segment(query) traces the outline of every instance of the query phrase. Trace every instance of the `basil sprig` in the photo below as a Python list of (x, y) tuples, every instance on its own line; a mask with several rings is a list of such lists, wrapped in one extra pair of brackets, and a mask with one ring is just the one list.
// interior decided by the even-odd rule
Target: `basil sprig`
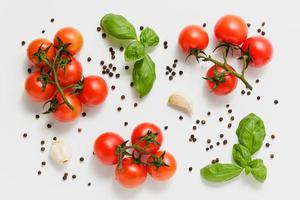
[(159, 37), (152, 28), (146, 27), (140, 34), (139, 39), (137, 36), (136, 31), (133, 25), (124, 17), (120, 15), (110, 13), (107, 14), (101, 19), (100, 24), (103, 30), (109, 35), (117, 39), (122, 40), (130, 40), (124, 52), (124, 58), (126, 62), (135, 62), (133, 68), (132, 77), (135, 88), (139, 94), (140, 97), (143, 97), (148, 94), (151, 90), (153, 85), (156, 78), (155, 69), (155, 64), (145, 50), (149, 47), (157, 46), (159, 42)]
[(236, 132), (238, 137), (239, 144), (233, 144), (232, 155), (235, 164), (220, 164), (220, 163), (208, 165), (201, 169), (200, 173), (203, 178), (208, 181), (215, 182), (224, 182), (236, 177), (244, 170), (246, 175), (251, 174), (257, 181), (262, 182), (266, 181), (267, 173), (267, 169), (263, 162), (263, 160), (259, 159), (252, 159), (252, 155), (260, 149), (262, 145), (263, 141), (265, 137), (265, 127), (263, 121), (259, 117), (252, 113), (241, 120), (238, 127)]

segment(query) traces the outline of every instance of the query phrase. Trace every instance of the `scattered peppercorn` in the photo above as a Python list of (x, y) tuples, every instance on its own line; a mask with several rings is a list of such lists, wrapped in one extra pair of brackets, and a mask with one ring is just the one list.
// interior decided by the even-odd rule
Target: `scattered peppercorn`
[(55, 19), (53, 18), (51, 18), (50, 22), (53, 23)]
[(48, 129), (52, 128), (52, 125), (51, 124), (47, 124), (47, 128), (50, 128)]
[(206, 23), (203, 23), (202, 27), (205, 28), (206, 27)]
[(247, 23), (247, 27), (250, 27), (252, 25), (249, 23)]
[(78, 132), (82, 132), (82, 128), (78, 128), (77, 130)]
[(57, 137), (53, 137), (53, 141), (56, 141), (57, 139)]
[(86, 112), (82, 112), (82, 117), (85, 117), (87, 115)]
[(196, 130), (198, 128), (195, 126), (193, 126), (193, 130)]
[(216, 142), (216, 145), (219, 146), (220, 144), (220, 142)]
[(213, 145), (210, 145), (209, 148), (212, 149), (213, 149)]
[(40, 144), (43, 145), (45, 144), (45, 141), (43, 140), (41, 140)]
[(23, 133), (23, 138), (26, 138), (27, 137), (27, 133)]
[(134, 107), (137, 107), (138, 105), (139, 104), (135, 102), (134, 105)]
[(37, 173), (39, 176), (43, 173), (39, 170)]
[(125, 95), (121, 95), (121, 100), (124, 100), (125, 99)]
[(127, 126), (128, 124), (128, 122), (124, 122), (124, 126)]
[(23, 46), (27, 43), (25, 41), (21, 41), (21, 45)]
[(211, 112), (207, 112), (207, 115), (210, 116), (211, 114)]
[(206, 124), (206, 121), (205, 120), (201, 120), (201, 124), (204, 125)]
[(179, 120), (183, 120), (183, 116), (179, 116)]
[(120, 107), (118, 107), (117, 110), (119, 112), (123, 109)]
[(232, 124), (230, 123), (228, 123), (227, 127), (230, 128), (232, 127)]
[(97, 27), (97, 32), (100, 32), (101, 31), (101, 27)]
[(259, 83), (259, 79), (255, 79), (257, 80), (254, 82)]
[(117, 77), (115, 78), (119, 78), (120, 76), (120, 74), (118, 72), (115, 76)]
[(81, 161), (79, 162), (81, 162), (85, 161), (84, 160), (83, 156), (82, 158), (81, 156), (79, 160)]
[(275, 139), (275, 135), (273, 133), (271, 136), (271, 139)]
[(169, 76), (169, 79), (170, 81), (173, 80), (173, 76)]
[(28, 74), (31, 74), (32, 73), (32, 69), (30, 68), (27, 69)]
[(91, 57), (88, 57), (87, 60), (87, 62), (90, 62), (92, 60)]
[(232, 109), (229, 109), (228, 112), (230, 115), (232, 113)]
[(242, 90), (241, 93), (243, 96), (245, 94), (245, 90)]
[(106, 33), (102, 33), (102, 38), (105, 39), (106, 37)]
[(265, 146), (268, 148), (270, 145), (270, 143), (266, 143)]
[(223, 117), (220, 117), (219, 120), (219, 122), (222, 122), (223, 121)]
[(45, 151), (45, 147), (41, 147), (40, 151), (41, 150), (43, 153)]
[(182, 74), (183, 76), (183, 71), (181, 69), (179, 72), (180, 77)]
[(91, 186), (91, 183), (90, 182), (86, 185)]
[(259, 96), (257, 96), (257, 100), (260, 100), (262, 98)]
[(37, 119), (39, 119), (40, 116), (38, 115), (40, 114), (36, 114), (35, 117)]
[(196, 120), (196, 124), (199, 124), (200, 122), (200, 120)]
[(125, 67), (125, 70), (128, 70), (129, 68), (129, 66), (127, 64)]
[(211, 143), (211, 139), (207, 139), (207, 144), (210, 144)]
[(274, 158), (274, 154), (270, 154), (270, 158), (273, 159)]
[(205, 150), (208, 151), (209, 151), (209, 148), (207, 146)]
[(247, 95), (250, 96), (251, 94), (250, 90), (249, 92), (248, 90)]
[(220, 134), (219, 137), (222, 138), (224, 137), (224, 134)]
[(188, 171), (189, 169), (189, 172), (191, 172), (193, 168), (191, 167), (189, 167)]
[(133, 87), (134, 85), (133, 81), (132, 83), (131, 81), (130, 86)]
[(142, 26), (139, 27), (140, 31), (141, 31), (145, 28)]
[(124, 49), (124, 47), (122, 46), (118, 49), (122, 52)]
[(278, 100), (274, 100), (274, 103), (275, 105), (279, 103)]
[(229, 142), (226, 140), (225, 140), (223, 141), (223, 145), (225, 145)]
[(262, 31), (261, 34), (263, 37), (265, 35), (265, 31)]
[(76, 174), (72, 175), (72, 179), (76, 179), (76, 175), (74, 175)]
[(265, 22), (263, 21), (261, 25), (261, 26), (265, 26)]
[(164, 130), (167, 130), (168, 128), (168, 126), (164, 126)]
[(227, 103), (226, 108), (229, 108), (231, 106), (228, 104)]
[(102, 60), (100, 62), (101, 67), (102, 66), (103, 66), (105, 62)]
[(234, 116), (231, 116), (230, 119), (232, 121), (234, 121)]
[(44, 162), (43, 160), (41, 163), (42, 166), (45, 166), (46, 164), (45, 160)]
[(111, 88), (113, 90), (115, 90), (115, 85), (112, 85)]
[(257, 28), (257, 32), (260, 33), (261, 31), (260, 27), (258, 30)]

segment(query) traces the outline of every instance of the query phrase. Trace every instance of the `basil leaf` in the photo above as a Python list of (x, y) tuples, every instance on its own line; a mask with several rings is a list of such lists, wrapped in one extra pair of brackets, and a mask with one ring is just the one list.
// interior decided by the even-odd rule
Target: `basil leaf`
[(233, 178), (238, 176), (242, 172), (243, 168), (233, 164), (225, 164), (215, 163), (217, 164), (212, 164), (208, 165), (201, 169), (200, 173), (203, 178), (208, 181), (215, 182), (224, 182), (229, 180)]
[(260, 182), (264, 182), (266, 180), (267, 174), (267, 169), (263, 162), (264, 161), (260, 159), (256, 159), (252, 161), (251, 161), (249, 165), (251, 168), (251, 173), (256, 180)]
[(143, 44), (138, 41), (133, 41), (127, 46), (124, 53), (125, 61), (129, 62), (130, 61), (137, 61), (145, 57), (145, 49), (143, 45)]
[(154, 46), (158, 45), (159, 41), (159, 37), (158, 36), (153, 29), (152, 29), (148, 27), (146, 28), (141, 32), (140, 37), (140, 41), (141, 41), (143, 45), (148, 46)]
[(155, 69), (155, 65), (154, 63), (148, 55), (144, 55), (146, 56), (141, 60), (137, 61), (134, 65), (133, 72), (133, 81), (135, 89), (137, 90), (140, 96), (141, 97), (142, 97), (148, 94), (150, 91), (156, 78)]
[(263, 141), (265, 137), (265, 127), (263, 122), (259, 117), (252, 113), (251, 113), (241, 120), (238, 127), (236, 131), (236, 133), (238, 137), (239, 143), (243, 145), (247, 148), (248, 148), (251, 153), (251, 155), (258, 151), (261, 147), (263, 143)]
[(134, 27), (131, 23), (127, 21), (127, 19), (120, 15), (118, 15), (110, 13), (111, 14), (107, 14), (101, 19), (100, 24), (103, 30), (108, 34), (118, 39), (136, 39), (137, 37), (136, 32)]
[(238, 164), (238, 165), (242, 167), (246, 167), (249, 163), (251, 160), (251, 154), (249, 150), (244, 146), (240, 144), (236, 144), (233, 146), (232, 153), (234, 161)]

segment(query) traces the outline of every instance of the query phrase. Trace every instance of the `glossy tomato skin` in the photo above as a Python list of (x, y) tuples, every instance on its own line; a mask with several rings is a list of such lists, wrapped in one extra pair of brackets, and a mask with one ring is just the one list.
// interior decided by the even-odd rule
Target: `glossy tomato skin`
[(64, 92), (64, 93), (67, 99), (72, 106), (73, 106), (74, 110), (71, 110), (66, 104), (62, 104), (63, 102), (63, 100), (60, 94), (58, 93), (57, 92), (56, 97), (58, 100), (58, 105), (55, 111), (52, 113), (55, 119), (61, 122), (69, 122), (73, 121), (77, 118), (79, 117), (82, 108), (80, 100), (78, 96), (67, 91)]
[(57, 73), (58, 79), (61, 86), (64, 87), (69, 85), (74, 84), (80, 81), (82, 76), (82, 67), (80, 63), (77, 59), (73, 58), (71, 58), (71, 61), (66, 65), (65, 69), (61, 68), (60, 67)]
[(253, 60), (254, 61), (250, 63), (251, 66), (259, 68), (266, 64), (271, 60), (273, 53), (273, 48), (271, 43), (269, 40), (262, 36), (254, 36), (247, 39), (242, 46), (242, 49), (246, 51), (247, 51), (249, 47), (249, 52)]
[(44, 62), (39, 63), (38, 59), (39, 58), (33, 55), (38, 52), (38, 51), (41, 46), (41, 50), (44, 50), (50, 46), (51, 46), (47, 52), (47, 54), (46, 55), (50, 62), (51, 61), (55, 55), (56, 50), (55, 49), (50, 40), (39, 38), (32, 41), (27, 48), (27, 56), (31, 64), (35, 67), (48, 67), (48, 65)]
[[(163, 160), (165, 164), (169, 165), (167, 166), (160, 166), (158, 169), (157, 167), (153, 165), (149, 165), (147, 166), (147, 170), (150, 176), (154, 179), (160, 181), (165, 181), (171, 178), (175, 173), (177, 168), (177, 164), (176, 160), (173, 155), (167, 152), (166, 152)], [(160, 156), (163, 154), (163, 151), (158, 151), (158, 152), (154, 154), (159, 157)], [(148, 162), (149, 163), (153, 162), (153, 158), (151, 157), (149, 157)]]
[(224, 42), (229, 43), (236, 45), (240, 45), (246, 40), (248, 32), (248, 28), (246, 23), (241, 17), (234, 15), (225, 15), (218, 20), (214, 28), (214, 31), (216, 39)]
[(95, 75), (91, 75), (84, 78), (83, 83), (83, 87), (80, 93), (80, 99), (82, 103), (88, 106), (95, 106), (99, 105), (104, 102), (107, 96), (108, 92), (108, 88), (105, 80), (104, 79), (100, 77)]
[(188, 53), (190, 50), (194, 49), (203, 50), (207, 47), (209, 42), (209, 38), (207, 33), (201, 26), (195, 25), (189, 25), (182, 30), (179, 36), (179, 44), (181, 48), (184, 53)]
[(147, 167), (142, 164), (140, 164), (134, 163), (133, 158), (129, 157), (128, 158), (124, 158), (122, 161), (122, 169), (121, 171), (117, 165), (115, 172), (117, 182), (122, 186), (126, 188), (134, 188), (139, 186), (145, 182), (147, 175)]
[[(209, 80), (207, 80), (207, 82), (208, 86), (213, 93), (220, 96), (229, 94), (231, 92), (236, 88), (238, 80), (237, 79), (235, 76), (227, 73), (227, 74), (224, 75), (225, 82), (220, 83), (218, 87), (214, 89), (215, 84), (213, 81)], [(220, 73), (224, 72), (224, 69), (219, 66), (213, 65), (208, 71), (206, 77), (208, 78), (212, 78), (214, 75), (214, 70), (218, 70), (216, 71)], [(231, 66), (229, 66), (231, 69), (235, 71)]]
[(59, 43), (58, 42), (57, 37), (59, 37), (63, 42), (64, 43), (71, 43), (71, 45), (67, 47), (67, 51), (73, 55), (74, 55), (80, 51), (83, 45), (83, 37), (81, 33), (76, 29), (72, 27), (65, 27), (61, 29), (55, 34), (54, 41), (54, 45), (57, 47)]
[[(136, 144), (139, 140), (142, 137), (146, 135), (147, 135), (148, 131), (151, 131), (151, 133), (158, 133), (158, 134), (155, 139), (159, 144), (162, 144), (163, 140), (163, 136), (162, 132), (159, 127), (158, 128), (155, 124), (149, 123), (140, 123), (133, 131), (131, 137), (131, 142), (132, 144)], [(138, 146), (147, 149), (145, 150), (151, 153), (155, 153), (159, 150), (160, 146), (156, 144), (149, 144), (148, 146), (146, 141), (144, 141), (138, 144)], [(147, 144), (147, 148), (146, 146)]]
[(55, 91), (55, 87), (54, 85), (49, 83), (47, 84), (45, 89), (43, 89), (42, 84), (38, 79), (40, 76), (40, 72), (37, 71), (29, 75), (25, 83), (25, 89), (28, 95), (29, 96), (30, 96), (33, 101), (40, 102), (44, 102), (52, 97)]
[(123, 138), (119, 135), (115, 133), (111, 132), (107, 132), (102, 134), (95, 140), (94, 147), (94, 152), (96, 157), (103, 163), (107, 165), (114, 165), (118, 163), (118, 156), (116, 153), (116, 151), (117, 147), (123, 143), (125, 143), (124, 142)]

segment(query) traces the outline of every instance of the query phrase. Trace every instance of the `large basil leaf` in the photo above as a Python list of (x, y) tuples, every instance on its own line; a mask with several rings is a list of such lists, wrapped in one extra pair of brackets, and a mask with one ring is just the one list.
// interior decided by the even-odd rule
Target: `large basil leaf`
[(235, 144), (233, 147), (232, 151), (232, 155), (234, 160), (238, 165), (242, 167), (246, 167), (249, 163), (251, 160), (251, 152), (244, 146), (240, 144)]
[(126, 48), (124, 53), (125, 61), (129, 62), (130, 61), (135, 62), (133, 61), (137, 61), (145, 57), (145, 49), (143, 44), (142, 44), (138, 41), (132, 41)]
[(259, 117), (252, 113), (251, 113), (241, 120), (238, 127), (236, 131), (236, 133), (238, 137), (239, 143), (243, 145), (247, 148), (248, 148), (251, 153), (251, 155), (258, 151), (261, 147), (263, 143), (263, 141), (265, 137), (265, 127), (263, 122)]
[(260, 159), (256, 159), (252, 161), (251, 161), (249, 165), (249, 166), (251, 169), (251, 173), (256, 180), (260, 182), (264, 182), (266, 180), (267, 174), (267, 169), (263, 162), (264, 161)]
[(154, 82), (156, 78), (155, 69), (155, 65), (154, 63), (148, 55), (144, 55), (146, 56), (141, 60), (137, 61), (134, 65), (133, 72), (133, 81), (135, 89), (137, 90), (140, 96), (141, 97), (142, 97), (148, 94), (152, 88)]
[(110, 13), (111, 14), (106, 14), (101, 20), (100, 24), (104, 31), (110, 35), (118, 39), (136, 39), (137, 37), (136, 32), (134, 27), (131, 23), (127, 21), (127, 19), (120, 15), (118, 15)]
[(146, 46), (156, 46), (159, 42), (159, 38), (157, 34), (156, 34), (154, 30), (148, 27), (146, 28), (141, 32), (140, 37), (140, 41)]
[(209, 181), (214, 182), (224, 182), (229, 180), (233, 178), (238, 176), (242, 172), (243, 168), (233, 164), (222, 164), (218, 163), (216, 164), (212, 164), (208, 165), (201, 169), (200, 173), (203, 178)]

